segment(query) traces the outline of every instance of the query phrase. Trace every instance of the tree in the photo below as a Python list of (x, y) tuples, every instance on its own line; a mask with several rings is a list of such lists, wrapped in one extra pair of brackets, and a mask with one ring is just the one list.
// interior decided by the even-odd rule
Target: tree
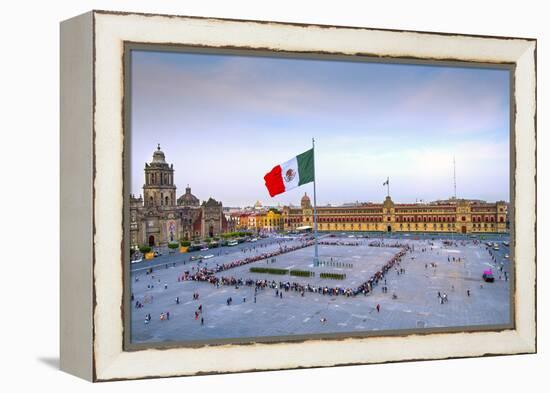
[(151, 252), (152, 248), (151, 247), (146, 245), (141, 245), (143, 246), (139, 246), (139, 249), (142, 254), (146, 254), (150, 252)]

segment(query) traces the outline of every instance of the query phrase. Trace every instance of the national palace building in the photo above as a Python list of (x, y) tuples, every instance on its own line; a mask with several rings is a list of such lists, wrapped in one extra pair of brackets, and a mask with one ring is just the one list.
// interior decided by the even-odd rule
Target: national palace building
[(201, 203), (198, 198), (191, 193), (191, 189), (188, 185), (184, 194), (176, 199), (176, 187), (174, 183), (174, 170), (173, 165), (167, 163), (159, 145), (150, 163), (146, 163), (144, 170), (145, 182), (143, 186), (143, 196), (130, 195), (130, 241), (132, 247), (144, 245), (157, 246), (171, 242), (199, 238), (216, 237), (227, 230), (228, 223), (224, 214), (222, 203), (211, 198)]
[[(507, 203), (503, 201), (489, 203), (482, 201), (450, 198), (452, 199), (427, 203), (397, 204), (388, 196), (383, 203), (358, 203), (353, 205), (335, 206), (317, 206), (317, 217), (318, 231), (370, 231), (393, 232), (437, 232), (460, 233), (500, 233), (507, 232)], [(300, 207), (286, 206), (282, 209), (281, 217), (282, 229), (288, 231), (313, 227), (313, 208), (309, 197), (305, 194), (302, 198)]]

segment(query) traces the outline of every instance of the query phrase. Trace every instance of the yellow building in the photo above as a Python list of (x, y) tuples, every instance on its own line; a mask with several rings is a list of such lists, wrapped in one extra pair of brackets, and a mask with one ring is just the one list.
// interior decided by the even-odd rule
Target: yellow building
[(282, 215), (279, 211), (274, 209), (270, 209), (266, 214), (262, 216), (263, 221), (261, 230), (268, 231), (279, 231), (283, 229)]
[(249, 228), (252, 229), (259, 231), (263, 229), (265, 225), (266, 212), (257, 212), (253, 214), (255, 218), (254, 221), (254, 227)]
[[(367, 203), (350, 206), (317, 206), (317, 213), (318, 231), (368, 231), (391, 232), (437, 232), (460, 233), (507, 233), (507, 203), (503, 201), (492, 203), (481, 201), (458, 199), (453, 199), (429, 203), (401, 204), (396, 204), (388, 197), (381, 204)], [(313, 227), (313, 208), (309, 198), (306, 193), (302, 198), (300, 207), (284, 207), (282, 214), (283, 229), (289, 231), (301, 228)]]

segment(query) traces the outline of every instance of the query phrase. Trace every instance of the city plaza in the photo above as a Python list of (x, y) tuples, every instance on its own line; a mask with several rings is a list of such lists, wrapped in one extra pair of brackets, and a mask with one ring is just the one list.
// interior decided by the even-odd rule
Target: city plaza
[[(420, 331), (424, 329), (496, 326), (510, 324), (510, 301), (511, 267), (509, 257), (508, 234), (487, 234), (483, 236), (402, 233), (398, 234), (340, 232), (320, 234), (319, 239), (319, 266), (314, 265), (312, 241), (310, 235), (271, 236), (233, 246), (182, 254), (165, 252), (157, 258), (131, 264), (131, 342), (136, 343), (161, 343), (339, 333), (371, 333), (409, 329)], [(192, 279), (199, 269), (214, 270), (218, 266), (253, 257), (260, 260), (234, 266), (212, 274), (218, 279), (218, 284)], [(403, 255), (369, 290), (344, 294), (343, 289), (356, 289), (375, 275), (400, 251)], [(310, 271), (316, 274), (311, 277), (250, 272), (252, 267)], [(346, 274), (343, 280), (320, 278), (321, 273)], [(493, 271), (495, 282), (485, 282), (481, 276), (488, 268)], [(285, 247), (298, 249), (262, 259), (260, 255), (278, 252)], [(286, 283), (309, 290), (285, 290)], [(341, 288), (340, 292), (326, 292), (323, 288)], [(255, 289), (259, 280), (266, 280), (266, 284)], [(224, 277), (243, 282), (220, 281)]]
[[(173, 168), (158, 144), (151, 161), (145, 164), (143, 194), (129, 198), (130, 244), (132, 251), (161, 250), (163, 255), (150, 259), (130, 264), (131, 317), (130, 338), (132, 343), (188, 342), (209, 340), (339, 333), (351, 333), (456, 327), (504, 326), (510, 324), (510, 268), (508, 242), (508, 205), (505, 201), (489, 202), (452, 198), (447, 200), (409, 204), (394, 203), (389, 193), (383, 203), (359, 203), (317, 206), (317, 219), (319, 234), (319, 263), (315, 263), (312, 235), (295, 233), (314, 229), (314, 209), (308, 195), (304, 193), (299, 206), (264, 207), (258, 202), (251, 208), (230, 208), (211, 197), (201, 203), (188, 186), (178, 198)], [(178, 254), (175, 248), (185, 243), (206, 246), (210, 240), (220, 245), (220, 238), (236, 231), (263, 236), (240, 244)], [(305, 275), (276, 274), (262, 269), (300, 270)], [(495, 281), (487, 284), (482, 278), (483, 272), (490, 269), (494, 272)], [(490, 240), (499, 245), (498, 251), (484, 243)]]

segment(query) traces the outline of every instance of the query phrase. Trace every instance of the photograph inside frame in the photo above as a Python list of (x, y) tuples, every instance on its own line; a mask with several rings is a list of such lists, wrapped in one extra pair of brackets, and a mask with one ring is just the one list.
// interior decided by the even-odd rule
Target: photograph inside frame
[(325, 57), (278, 56), (247, 52), (181, 50), (134, 46), (126, 49), (125, 116), (127, 216), (126, 305), (127, 338), (130, 345), (160, 345), (254, 341), (504, 329), (513, 327), (513, 264), (510, 237), (513, 221), (510, 190), (510, 158), (512, 69), (506, 65), (385, 60)]

